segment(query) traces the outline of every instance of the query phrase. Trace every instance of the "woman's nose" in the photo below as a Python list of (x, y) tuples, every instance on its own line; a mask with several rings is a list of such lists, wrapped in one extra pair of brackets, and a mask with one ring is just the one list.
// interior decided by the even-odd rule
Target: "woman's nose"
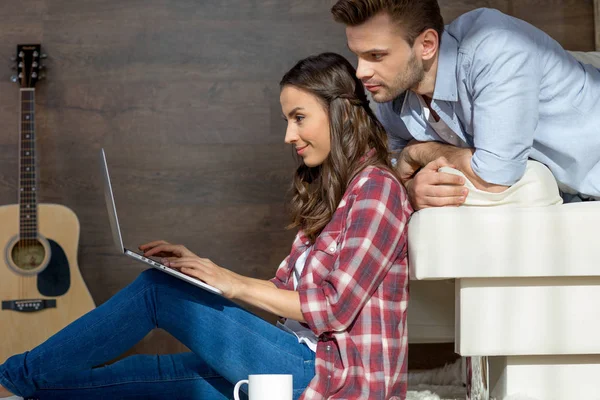
[(286, 128), (285, 143), (290, 144), (291, 144), (297, 141), (299, 139), (298, 138), (297, 134), (293, 128), (288, 126), (287, 130)]

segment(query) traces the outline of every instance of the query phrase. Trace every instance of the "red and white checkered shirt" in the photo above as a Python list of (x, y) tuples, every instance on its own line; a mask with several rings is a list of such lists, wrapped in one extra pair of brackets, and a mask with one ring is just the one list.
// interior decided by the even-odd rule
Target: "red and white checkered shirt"
[[(308, 326), (318, 337), (315, 366), (316, 374), (300, 399), (402, 400), (406, 397), (407, 377), (407, 344), (406, 313), (408, 297), (407, 242), (407, 224), (412, 210), (403, 186), (387, 171), (370, 166), (357, 175), (350, 184), (331, 220), (318, 237), (310, 251), (297, 289), (300, 295), (301, 309)], [(281, 263), (272, 282), (279, 288), (293, 290), (293, 271), (297, 258), (311, 245), (301, 230), (295, 238), (290, 255)]]

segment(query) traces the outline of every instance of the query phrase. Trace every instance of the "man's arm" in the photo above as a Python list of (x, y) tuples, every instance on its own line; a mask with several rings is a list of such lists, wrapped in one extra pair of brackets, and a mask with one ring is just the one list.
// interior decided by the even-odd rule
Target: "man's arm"
[[(534, 139), (534, 134), (539, 118), (539, 96), (541, 88), (542, 70), (539, 50), (531, 38), (508, 29), (496, 29), (484, 38), (468, 57), (472, 58), (467, 76), (468, 89), (472, 97), (474, 149), (462, 149), (439, 143), (414, 143), (402, 153), (405, 160), (400, 170), (402, 179), (411, 195), (411, 202), (416, 209), (422, 208), (423, 192), (432, 196), (436, 185), (445, 189), (442, 194), (445, 198), (427, 202), (425, 206), (456, 205), (455, 197), (451, 197), (448, 193), (458, 194), (459, 188), (452, 188), (449, 178), (429, 168), (418, 170), (436, 160), (441, 160), (460, 170), (478, 189), (491, 192), (499, 192), (514, 184), (523, 176)], [(407, 182), (412, 178), (412, 183)]]
[[(478, 176), (473, 170), (471, 166), (471, 159), (476, 149), (468, 148), (459, 148), (450, 145), (437, 142), (418, 142), (414, 141), (405, 147), (402, 154), (401, 161), (411, 166), (405, 169), (409, 171), (414, 168), (414, 172), (435, 160), (442, 158), (446, 160), (449, 165), (461, 171), (477, 189), (483, 190), (489, 192), (496, 193), (504, 191), (508, 186), (495, 184), (487, 182)], [(402, 180), (411, 178), (407, 176), (402, 176)], [(408, 175), (405, 171), (404, 175)]]

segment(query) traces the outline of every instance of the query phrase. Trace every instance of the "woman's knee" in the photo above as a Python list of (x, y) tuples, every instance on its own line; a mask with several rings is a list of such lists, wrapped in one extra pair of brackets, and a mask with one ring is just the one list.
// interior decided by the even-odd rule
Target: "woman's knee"
[(145, 270), (141, 272), (136, 280), (137, 283), (149, 285), (155, 285), (165, 281), (163, 280), (167, 277), (166, 274), (155, 269), (151, 268)]

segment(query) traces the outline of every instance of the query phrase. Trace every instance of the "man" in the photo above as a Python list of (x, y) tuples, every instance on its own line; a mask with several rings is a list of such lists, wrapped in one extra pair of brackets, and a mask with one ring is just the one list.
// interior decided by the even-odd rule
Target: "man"
[(332, 8), (334, 19), (345, 24), (348, 46), (358, 58), (357, 74), (378, 105), (378, 116), (388, 132), (390, 149), (399, 153), (399, 171), (415, 209), (462, 204), (467, 194), (463, 178), (437, 171), (441, 166), (454, 166), (478, 189), (490, 192), (501, 192), (522, 178), (529, 157), (550, 167), (564, 195), (587, 199), (600, 197), (600, 70), (578, 62), (555, 41), (546, 34), (525, 22), (490, 9), (479, 9), (463, 15), (445, 28), (437, 0), (339, 0)]

